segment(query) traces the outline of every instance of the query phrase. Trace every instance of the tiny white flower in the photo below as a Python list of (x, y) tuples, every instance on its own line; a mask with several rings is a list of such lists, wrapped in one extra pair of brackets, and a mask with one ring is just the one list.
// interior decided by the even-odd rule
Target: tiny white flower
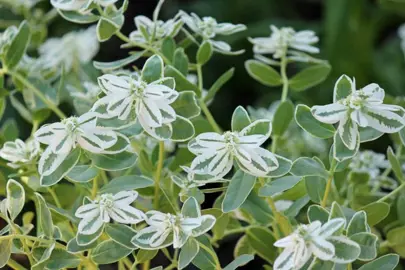
[(280, 58), (287, 54), (291, 50), (301, 51), (309, 53), (319, 53), (319, 49), (312, 45), (319, 41), (318, 37), (317, 37), (313, 31), (308, 30), (300, 31), (296, 32), (293, 28), (287, 27), (278, 28), (273, 25), (269, 26), (273, 33), (269, 37), (265, 37), (253, 38), (249, 40), (254, 44), (253, 51), (256, 54), (271, 54), (275, 59)]
[(401, 106), (393, 105), (383, 104), (385, 93), (383, 89), (377, 84), (370, 84), (360, 90), (356, 90), (355, 81), (353, 81), (345, 75), (342, 75), (335, 84), (333, 103), (328, 105), (311, 107), (311, 111), (314, 117), (321, 122), (332, 124), (339, 123), (338, 130), (339, 135), (347, 148), (352, 150), (356, 148), (357, 143), (359, 136), (359, 132), (358, 127), (370, 127), (383, 133), (393, 133), (397, 132), (403, 128), (405, 124), (405, 120), (403, 116), (405, 111)]
[(106, 107), (106, 113), (99, 114), (100, 117), (117, 117), (121, 120), (133, 120), (137, 119), (147, 133), (156, 138), (161, 139), (157, 131), (164, 129), (171, 133), (172, 129), (171, 123), (176, 120), (176, 113), (170, 104), (174, 102), (178, 96), (178, 92), (171, 88), (163, 84), (168, 78), (164, 78), (151, 83), (147, 83), (140, 78), (136, 79), (128, 76), (117, 76), (108, 74), (99, 77), (99, 84), (106, 96), (98, 100), (94, 105), (93, 111), (97, 111), (98, 107)]
[(346, 221), (342, 218), (336, 218), (330, 220), (323, 225), (320, 221), (315, 221), (308, 225), (301, 225), (290, 235), (275, 242), (274, 246), (285, 249), (283, 251), (277, 258), (274, 264), (274, 270), (294, 270), (299, 269), (306, 264), (309, 259), (313, 256), (324, 261), (330, 261), (339, 260), (335, 258), (335, 248), (333, 244), (327, 240), (332, 239), (343, 239), (347, 243), (358, 246), (356, 243), (343, 236), (331, 236), (340, 229), (345, 226)]
[(38, 142), (34, 140), (30, 140), (26, 142), (18, 139), (13, 142), (11, 141), (6, 142), (0, 150), (0, 157), (10, 162), (7, 165), (13, 168), (18, 168), (24, 165), (30, 164), (35, 162), (40, 152), (40, 146)]
[(93, 26), (87, 29), (69, 33), (60, 38), (51, 38), (39, 47), (39, 57), (38, 62), (39, 68), (46, 69), (57, 69), (63, 66), (66, 72), (70, 71), (75, 65), (89, 63), (98, 52), (99, 48), (99, 43), (96, 34), (96, 26)]
[(356, 154), (349, 165), (349, 168), (357, 172), (365, 172), (369, 173), (369, 174), (372, 179), (377, 178), (380, 174), (380, 170), (389, 167), (389, 162), (386, 158), (384, 154), (376, 153), (367, 149), (366, 151), (362, 151)]
[(62, 163), (72, 150), (78, 146), (87, 151), (94, 153), (116, 153), (124, 151), (126, 148), (117, 149), (110, 151), (108, 149), (115, 145), (120, 139), (125, 140), (129, 145), (129, 140), (124, 136), (118, 132), (97, 126), (97, 119), (94, 113), (86, 113), (79, 117), (72, 117), (65, 119), (60, 122), (42, 126), (35, 134), (35, 139), (39, 142), (48, 145), (48, 146), (39, 160), (38, 170), (41, 175), (45, 176), (50, 174), (56, 170), (58, 166)]
[(159, 45), (160, 41), (167, 37), (173, 37), (177, 35), (183, 24), (182, 20), (177, 20), (177, 18), (171, 19), (165, 22), (160, 20), (156, 21), (156, 23), (148, 18), (142, 15), (134, 17), (135, 23), (137, 30), (132, 32), (129, 37), (131, 41), (136, 42), (141, 44), (154, 45)]
[[(188, 14), (184, 11), (180, 11), (179, 14), (184, 23), (190, 28), (193, 32), (202, 37), (203, 40), (208, 40), (212, 45), (215, 50), (221, 53), (231, 53), (231, 47), (227, 42), (214, 40), (214, 38), (220, 35), (231, 35), (238, 32), (246, 30), (248, 28), (242, 24), (219, 23), (212, 17), (205, 17), (201, 18), (194, 13)], [(244, 51), (239, 51), (238, 53)]]
[(55, 8), (66, 11), (77, 11), (81, 13), (87, 13), (92, 3), (97, 4), (104, 7), (107, 6), (111, 5), (118, 1), (119, 0), (51, 0), (51, 3)]
[[(269, 120), (257, 120), (246, 127), (239, 132), (235, 131), (233, 132), (229, 131), (222, 134), (211, 132), (203, 133), (199, 135), (188, 144), (189, 151), (198, 156), (192, 161), (191, 170), (200, 174), (208, 174), (218, 178), (225, 176), (232, 168), (234, 159), (238, 162), (240, 169), (254, 176), (264, 177), (270, 172), (278, 168), (278, 162), (275, 156), (269, 151), (260, 147), (269, 137), (271, 132), (271, 125)], [(262, 124), (267, 126), (267, 134), (251, 134), (257, 124)]]
[(88, 204), (80, 206), (75, 213), (75, 216), (82, 219), (78, 226), (79, 234), (88, 235), (96, 233), (105, 223), (109, 223), (111, 219), (119, 223), (126, 224), (136, 224), (144, 220), (145, 216), (143, 212), (131, 206), (131, 205), (136, 199), (139, 194), (135, 191), (122, 191), (115, 194), (102, 194), (95, 200)]
[[(159, 141), (152, 137), (144, 133), (142, 133), (131, 137), (133, 146), (134, 145), (140, 145), (141, 149), (146, 151), (147, 153), (151, 154), (157, 145), (158, 145)], [(165, 152), (170, 153), (174, 152), (176, 148), (176, 143), (170, 140), (165, 140), (164, 143), (164, 148)]]
[(199, 206), (195, 199), (191, 197), (183, 204), (182, 212), (175, 215), (152, 210), (146, 213), (146, 222), (149, 226), (139, 231), (132, 240), (133, 243), (143, 249), (159, 249), (173, 244), (173, 248), (180, 248), (185, 244), (189, 237), (197, 237), (209, 231), (214, 225), (216, 220), (214, 216), (210, 215), (201, 215)]

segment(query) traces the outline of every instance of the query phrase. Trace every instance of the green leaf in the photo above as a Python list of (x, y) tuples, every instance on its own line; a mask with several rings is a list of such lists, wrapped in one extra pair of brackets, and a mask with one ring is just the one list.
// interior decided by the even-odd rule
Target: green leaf
[(148, 250), (140, 249), (136, 255), (136, 261), (138, 264), (143, 263), (147, 261), (152, 260), (157, 254), (159, 250)]
[(360, 145), (359, 136), (357, 138), (357, 142), (355, 147), (352, 151), (346, 147), (342, 141), (340, 136), (339, 136), (338, 132), (334, 135), (333, 154), (334, 158), (338, 161), (341, 162), (351, 158), (357, 153)]
[(132, 244), (131, 239), (136, 235), (136, 231), (131, 228), (131, 227), (121, 224), (107, 224), (105, 227), (105, 233), (114, 241), (130, 249), (135, 249), (136, 247)]
[(46, 266), (47, 262), (46, 262), (50, 257), (55, 247), (55, 243), (53, 243), (46, 248), (47, 249), (40, 248), (40, 250), (39, 252), (35, 251), (35, 247), (34, 250), (31, 252), (34, 254), (42, 253), (42, 254), (38, 260), (35, 261), (37, 261), (35, 265), (32, 265), (32, 270), (42, 270)]
[(72, 170), (79, 160), (81, 152), (80, 148), (78, 147), (73, 150), (59, 166), (56, 170), (49, 175), (45, 176), (41, 176), (40, 180), (41, 186), (51, 186), (57, 183), (61, 180)]
[(6, 202), (8, 212), (12, 221), (19, 215), (22, 210), (24, 206), (25, 200), (25, 192), (23, 186), (16, 181), (12, 179), (10, 179), (7, 183), (7, 204)]
[(245, 254), (238, 257), (224, 268), (222, 269), (227, 270), (236, 270), (237, 268), (246, 264), (254, 259), (254, 256), (249, 254)]
[(125, 257), (129, 255), (132, 251), (132, 249), (130, 249), (112, 240), (106, 240), (101, 243), (95, 248), (92, 251), (91, 257), (94, 262), (98, 264), (108, 264), (116, 262)]
[(182, 142), (190, 139), (194, 136), (195, 132), (194, 126), (190, 120), (181, 116), (177, 115), (176, 119), (175, 121), (171, 123), (173, 131), (171, 138), (172, 141)]
[[(62, 249), (54, 249), (51, 254), (50, 257), (44, 264), (45, 269), (55, 270), (67, 268), (75, 268), (80, 264), (81, 260), (80, 258)], [(34, 258), (38, 258), (42, 257), (43, 253), (45, 252), (45, 248), (43, 247), (37, 247), (39, 248), (35, 248), (33, 254)]]
[(118, 13), (113, 15), (115, 16), (111, 17), (101, 17), (97, 25), (97, 37), (100, 42), (103, 42), (109, 40), (114, 34), (120, 30), (123, 24), (125, 19), (123, 15)]
[(375, 259), (377, 256), (377, 245), (378, 237), (375, 235), (371, 233), (365, 232), (360, 232), (362, 233), (358, 233), (351, 236), (350, 239), (355, 242), (360, 246), (361, 250), (361, 252), (358, 258), (360, 260), (365, 261), (369, 261)]
[(276, 170), (272, 171), (267, 174), (267, 177), (270, 177), (275, 178), (283, 176), (289, 172), (290, 172), (291, 166), (292, 166), (292, 162), (288, 159), (281, 156), (275, 154), (276, 159), (277, 158), (279, 165), (279, 166)]
[(230, 80), (233, 76), (235, 68), (232, 68), (228, 70), (219, 77), (210, 88), (204, 98), (204, 102), (208, 102), (214, 98), (217, 92), (221, 89), (224, 84)]
[(128, 175), (124, 176), (121, 176), (113, 179), (107, 184), (102, 187), (99, 191), (100, 194), (105, 193), (110, 193), (114, 194), (123, 191), (138, 189), (148, 187), (154, 185), (154, 181), (151, 179), (143, 176), (133, 175)]
[(329, 220), (336, 218), (345, 218), (344, 212), (343, 211), (340, 205), (335, 201), (332, 204), (329, 215)]
[(377, 224), (381, 221), (385, 219), (389, 213), (390, 209), (390, 208), (389, 204), (382, 202), (376, 202), (369, 204), (360, 209), (365, 211), (367, 215), (367, 220), (370, 227), (371, 227)]
[(256, 181), (256, 177), (243, 172), (244, 171), (239, 170), (233, 176), (226, 192), (225, 197), (222, 204), (222, 208), (223, 212), (230, 212), (238, 208), (246, 199), (254, 186)]
[(278, 105), (278, 106), (276, 111), (275, 111), (272, 124), (273, 130), (272, 129), (273, 136), (282, 136), (289, 126), (291, 122), (294, 117), (294, 106), (291, 101), (287, 100), (282, 102)]
[(241, 206), (242, 209), (246, 211), (249, 215), (253, 217), (254, 220), (261, 224), (265, 225), (271, 223), (273, 220), (273, 213), (269, 205), (265, 200), (261, 198), (253, 191), (252, 191), (244, 202)]
[(145, 51), (138, 51), (140, 52), (135, 52), (129, 56), (123, 59), (118, 60), (110, 62), (105, 62), (93, 61), (93, 64), (96, 69), (107, 71), (118, 69), (122, 68), (132, 63), (142, 57), (145, 53)]
[(199, 251), (199, 247), (198, 243), (195, 239), (191, 238), (189, 238), (187, 242), (185, 244), (181, 249), (179, 256), (178, 267), (179, 269), (183, 269), (189, 265), (198, 253)]
[(366, 128), (360, 127), (359, 126), (360, 141), (361, 143), (366, 142), (372, 141), (377, 139), (383, 135), (384, 133), (381, 132), (370, 127), (364, 127)]
[(187, 80), (187, 78), (178, 70), (174, 67), (170, 65), (165, 66), (164, 74), (165, 72), (165, 77), (172, 77), (175, 79), (176, 85), (176, 90), (179, 91), (191, 90), (195, 92), (198, 96), (200, 92), (200, 91), (197, 85), (194, 84)]
[(91, 13), (87, 14), (83, 14), (73, 11), (65, 11), (58, 9), (59, 14), (65, 19), (71, 22), (77, 23), (80, 24), (89, 24), (98, 21), (100, 17)]
[(94, 179), (98, 175), (99, 171), (98, 169), (89, 165), (76, 165), (76, 166), (72, 168), (66, 176), (69, 180), (80, 183), (83, 183), (88, 182)]
[[(5, 98), (0, 98), (0, 120), (2, 119), (6, 108), (6, 105), (7, 103)], [(1, 81), (1, 77), (0, 79)]]
[(173, 38), (171, 37), (166, 37), (162, 42), (161, 50), (163, 54), (169, 61), (173, 61), (174, 51), (175, 53), (176, 48), (176, 44)]
[(88, 245), (79, 245), (77, 241), (77, 237), (73, 238), (68, 242), (66, 249), (69, 253), (80, 253), (84, 251), (92, 249), (97, 246), (97, 242), (94, 242)]
[(0, 241), (0, 268), (2, 268), (6, 266), (8, 261), (9, 261), (11, 254), (11, 247), (12, 241), (10, 240), (2, 240), (4, 241)]
[(290, 173), (297, 176), (318, 176), (324, 178), (328, 178), (328, 173), (323, 166), (316, 161), (316, 160), (306, 157), (300, 157), (294, 161), (291, 168)]
[[(214, 258), (207, 251), (202, 248), (201, 247), (197, 255), (193, 260), (192, 263), (197, 267), (200, 269), (214, 270), (217, 269), (216, 266)], [(206, 246), (215, 254), (215, 252), (211, 245), (210, 240), (205, 236), (203, 235), (196, 238), (196, 240), (197, 240)]]
[(232, 117), (231, 123), (232, 131), (235, 132), (240, 131), (247, 126), (251, 124), (251, 121), (248, 113), (242, 106), (238, 106), (234, 111)]
[(316, 203), (320, 203), (322, 200), (325, 193), (326, 187), (326, 182), (324, 178), (317, 176), (306, 176), (305, 179), (306, 190), (308, 191), (308, 194), (312, 201)]
[(273, 68), (259, 61), (255, 60), (247, 60), (245, 63), (245, 68), (250, 76), (262, 84), (268, 86), (278, 86), (282, 84), (282, 79), (279, 73)]
[(349, 236), (349, 237), (355, 234), (363, 232), (368, 232), (369, 230), (369, 228), (367, 222), (367, 215), (365, 211), (359, 211), (354, 214), (349, 223), (347, 229), (347, 236)]
[(301, 180), (301, 177), (295, 176), (286, 176), (281, 178), (277, 179), (265, 184), (259, 191), (259, 196), (268, 197), (272, 196), (275, 194), (280, 193), (293, 187)]
[(247, 230), (246, 234), (248, 238), (250, 244), (256, 253), (261, 257), (270, 263), (274, 263), (277, 256), (277, 249), (273, 246), (276, 240), (270, 230), (266, 228), (262, 227), (252, 227)]
[(402, 225), (405, 225), (405, 211), (402, 210), (405, 209), (405, 196), (402, 194), (398, 197), (396, 205), (397, 210), (398, 222), (399, 220)]
[(90, 245), (96, 241), (101, 235), (102, 234), (104, 229), (104, 224), (98, 231), (93, 234), (89, 235), (85, 235), (78, 233), (77, 232), (76, 240), (78, 245), (81, 246), (86, 246)]
[(298, 92), (306, 90), (310, 88), (319, 84), (325, 80), (329, 74), (331, 70), (331, 66), (328, 64), (317, 64), (304, 69), (292, 77), (289, 81), (289, 87), (293, 90)]
[(173, 61), (173, 65), (183, 76), (187, 76), (188, 72), (188, 67), (189, 61), (187, 56), (185, 53), (183, 48), (177, 48), (174, 53)]
[(400, 182), (404, 182), (404, 176), (402, 171), (401, 164), (398, 159), (395, 155), (391, 147), (388, 147), (387, 152), (387, 156), (390, 163), (393, 171), (396, 177)]
[(184, 92), (180, 92), (178, 97), (171, 105), (174, 110), (175, 110), (176, 114), (190, 119), (200, 115), (201, 110), (199, 106), (198, 105), (196, 96), (195, 92), (191, 91), (182, 91)]
[(379, 258), (360, 267), (359, 270), (373, 270), (377, 269), (390, 270), (394, 270), (397, 265), (398, 265), (399, 261), (399, 256), (395, 254), (389, 254), (382, 256)]
[(141, 75), (142, 80), (148, 83), (151, 83), (158, 80), (162, 78), (163, 76), (164, 63), (161, 57), (157, 55), (153, 55), (152, 57), (148, 58), (143, 67)]
[(391, 230), (387, 233), (386, 237), (389, 244), (390, 249), (391, 248), (403, 258), (405, 257), (405, 226), (401, 226)]
[(301, 210), (301, 209), (307, 205), (310, 200), (309, 196), (303, 196), (303, 197), (293, 202), (293, 203), (288, 209), (284, 211), (285, 216), (293, 218), (297, 216)]
[(251, 246), (248, 239), (247, 235), (243, 235), (238, 241), (236, 244), (234, 251), (234, 256), (235, 258), (241, 256), (239, 255), (248, 254), (252, 254), (254, 253), (254, 249)]
[(333, 125), (320, 122), (314, 118), (308, 106), (300, 104), (296, 107), (295, 114), (295, 119), (298, 125), (303, 129), (312, 135), (319, 138), (324, 139), (330, 138), (334, 136), (336, 130)]
[(202, 65), (206, 64), (210, 59), (211, 58), (213, 53), (213, 49), (211, 43), (208, 41), (204, 41), (199, 48), (196, 56), (197, 64)]
[(326, 223), (329, 219), (329, 212), (325, 209), (318, 205), (312, 205), (308, 208), (307, 215), (310, 222), (313, 222), (317, 220), (321, 222), (322, 223)]
[(135, 153), (131, 153), (126, 151), (116, 154), (98, 154), (88, 153), (89, 157), (92, 161), (94, 166), (100, 169), (108, 171), (118, 171), (130, 168), (134, 165), (137, 159), (137, 155)]
[(13, 39), (5, 54), (4, 59), (4, 63), (3, 63), (8, 69), (12, 69), (17, 66), (21, 59), (25, 53), (29, 45), (31, 36), (30, 32), (30, 28), (27, 22), (23, 21), (20, 25), (17, 33)]
[(35, 193), (36, 198), (37, 202), (36, 206), (39, 219), (39, 226), (41, 230), (48, 238), (52, 238), (53, 236), (53, 223), (51, 213), (44, 199), (39, 193)]

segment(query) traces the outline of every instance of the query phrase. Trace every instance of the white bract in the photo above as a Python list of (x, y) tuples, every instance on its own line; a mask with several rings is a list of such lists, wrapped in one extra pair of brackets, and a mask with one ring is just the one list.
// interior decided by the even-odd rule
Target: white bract
[[(269, 137), (271, 132), (271, 125), (269, 120), (257, 120), (246, 127), (239, 132), (235, 131), (233, 132), (229, 131), (222, 134), (211, 132), (203, 133), (199, 135), (188, 144), (188, 149), (197, 156), (192, 162), (190, 169), (195, 173), (202, 174), (208, 174), (214, 177), (221, 178), (227, 174), (232, 168), (234, 159), (238, 162), (240, 169), (252, 175), (261, 177), (278, 168), (278, 162), (275, 156), (269, 151), (260, 147)], [(258, 134), (252, 133), (255, 126), (263, 124), (267, 126), (267, 134)]]
[(96, 27), (93, 26), (87, 29), (69, 33), (60, 38), (50, 38), (45, 43), (40, 46), (39, 51), (38, 68), (45, 69), (59, 69), (63, 67), (65, 72), (69, 72), (74, 67), (81, 64), (88, 64), (98, 52), (99, 48), (99, 43), (96, 34)]
[[(184, 11), (180, 11), (179, 14), (184, 23), (190, 28), (193, 32), (202, 37), (202, 39), (210, 42), (216, 51), (224, 53), (231, 53), (231, 47), (227, 42), (214, 40), (218, 35), (231, 35), (238, 32), (246, 30), (248, 28), (242, 24), (222, 23), (218, 23), (215, 18), (211, 17), (205, 17), (201, 18), (194, 13), (188, 14)], [(244, 51), (239, 51), (235, 53), (243, 52)]]
[[(63, 162), (72, 150), (78, 146), (83, 149), (90, 152), (99, 154), (104, 153), (112, 154), (124, 151), (129, 143), (128, 139), (118, 132), (97, 126), (97, 119), (94, 113), (89, 112), (79, 117), (72, 117), (65, 119), (60, 122), (51, 124), (43, 125), (35, 134), (35, 139), (39, 142), (48, 145), (48, 146), (40, 158), (38, 168), (39, 173), (44, 176), (49, 175), (57, 169), (59, 165)], [(123, 146), (113, 150), (108, 149), (114, 146), (121, 141), (125, 142)]]
[(201, 215), (199, 205), (195, 199), (191, 197), (184, 204), (181, 213), (176, 214), (164, 213), (152, 210), (146, 213), (146, 222), (149, 226), (142, 229), (138, 232), (132, 240), (133, 243), (143, 249), (159, 249), (173, 244), (173, 248), (181, 248), (187, 241), (189, 237), (197, 237), (209, 231), (214, 225), (216, 220), (214, 216), (210, 215)]
[(95, 200), (88, 204), (83, 205), (78, 208), (75, 213), (75, 216), (81, 219), (81, 220), (78, 226), (78, 233), (85, 235), (90, 235), (99, 231), (105, 223), (109, 223), (111, 219), (118, 223), (127, 224), (136, 224), (144, 220), (145, 216), (143, 212), (131, 206), (131, 205), (136, 199), (139, 194), (135, 191), (122, 191), (115, 194), (102, 194)]
[(107, 6), (111, 5), (118, 1), (119, 0), (50, 0), (51, 4), (56, 8), (61, 10), (70, 11), (77, 11), (81, 13), (87, 13), (89, 9), (92, 4), (97, 4), (104, 7)]
[(177, 18), (171, 19), (165, 22), (160, 20), (158, 20), (155, 22), (144, 16), (140, 15), (135, 17), (135, 23), (137, 30), (132, 32), (129, 37), (131, 41), (143, 44), (151, 45), (155, 45), (167, 37), (173, 37), (177, 35), (183, 24), (182, 20), (177, 20)]
[(290, 235), (275, 242), (274, 246), (285, 249), (283, 251), (277, 258), (274, 264), (274, 270), (292, 270), (301, 269), (308, 261), (313, 256), (324, 261), (330, 261), (340, 263), (344, 263), (341, 258), (337, 258), (335, 255), (335, 247), (329, 240), (338, 241), (350, 245), (354, 245), (358, 247), (358, 244), (350, 240), (343, 236), (333, 236), (333, 234), (345, 226), (346, 221), (342, 218), (336, 218), (330, 220), (323, 225), (320, 221), (315, 221), (308, 225), (301, 225)]
[(278, 28), (271, 24), (270, 29), (272, 30), (272, 34), (268, 37), (262, 37), (249, 39), (253, 44), (253, 52), (256, 54), (270, 54), (276, 59), (280, 58), (286, 55), (290, 52), (300, 51), (310, 53), (319, 53), (319, 49), (312, 45), (320, 41), (313, 31), (308, 30), (300, 31), (296, 32), (293, 28), (287, 27)]
[(34, 140), (30, 140), (26, 142), (26, 143), (19, 139), (18, 139), (13, 142), (11, 141), (6, 142), (0, 150), (0, 157), (8, 161), (7, 165), (13, 168), (18, 168), (24, 165), (35, 163), (36, 159), (40, 152), (40, 146), (38, 142)]
[(321, 122), (331, 124), (339, 123), (338, 130), (339, 136), (346, 147), (351, 150), (355, 149), (358, 144), (359, 138), (359, 127), (369, 127), (383, 133), (393, 133), (397, 132), (403, 128), (405, 124), (404, 115), (405, 110), (401, 106), (393, 105), (383, 104), (385, 93), (383, 89), (377, 84), (370, 84), (360, 90), (356, 90), (355, 81), (344, 75), (338, 79), (335, 85), (333, 103), (328, 105), (311, 107), (311, 111), (314, 117)]
[[(140, 123), (145, 131), (156, 139), (162, 140), (162, 133), (168, 134), (172, 132), (172, 127), (171, 123), (175, 121), (177, 116), (175, 110), (169, 105), (176, 100), (179, 94), (174, 88), (174, 81), (170, 78), (163, 78), (148, 84), (142, 77), (136, 78), (125, 76), (118, 76), (107, 74), (98, 78), (99, 84), (106, 96), (100, 99), (94, 104), (93, 111), (97, 112), (100, 108), (104, 108), (102, 113), (97, 113), (100, 117), (107, 118), (116, 117), (120, 120), (128, 120), (132, 122), (136, 120)], [(167, 87), (164, 83), (171, 80), (173, 87)]]

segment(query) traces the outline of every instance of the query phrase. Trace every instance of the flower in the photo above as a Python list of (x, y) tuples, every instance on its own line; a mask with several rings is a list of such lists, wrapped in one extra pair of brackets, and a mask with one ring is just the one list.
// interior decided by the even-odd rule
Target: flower
[(76, 64), (86, 64), (90, 62), (97, 53), (99, 49), (99, 45), (96, 34), (96, 27), (92, 26), (85, 30), (78, 31), (69, 33), (60, 38), (51, 38), (39, 47), (39, 53), (38, 66), (43, 69), (56, 69), (62, 66), (66, 72), (70, 71)]
[(277, 258), (274, 264), (274, 270), (293, 270), (302, 268), (312, 256), (324, 261), (329, 261), (343, 263), (341, 258), (335, 257), (335, 246), (333, 245), (333, 241), (338, 241), (350, 245), (354, 245), (358, 247), (358, 244), (343, 236), (331, 236), (345, 226), (346, 221), (342, 218), (335, 218), (330, 220), (323, 225), (320, 221), (315, 221), (308, 225), (301, 225), (290, 235), (275, 242), (274, 246), (285, 249), (283, 251)]
[[(144, 130), (153, 137), (160, 140), (166, 139), (173, 132), (171, 123), (175, 121), (177, 116), (175, 111), (170, 105), (176, 100), (179, 94), (175, 89), (175, 84), (173, 78), (162, 78), (152, 82), (148, 82), (144, 80), (143, 76), (136, 78), (124, 75), (118, 76), (107, 74), (98, 78), (99, 85), (107, 96), (100, 99), (94, 104), (93, 111), (97, 112), (99, 117), (106, 118), (116, 117), (120, 120), (128, 120), (133, 123), (136, 119), (140, 123)], [(155, 56), (147, 60), (144, 69), (148, 65), (148, 61), (151, 63), (157, 59), (163, 63), (160, 57)], [(98, 112), (100, 109), (105, 109), (101, 112)]]
[(82, 219), (78, 226), (78, 233), (85, 235), (90, 235), (95, 233), (101, 229), (105, 223), (109, 223), (111, 219), (119, 223), (128, 224), (136, 224), (144, 220), (145, 216), (143, 212), (131, 206), (138, 196), (137, 191), (122, 191), (115, 194), (103, 194), (90, 203), (81, 206), (75, 211), (75, 216)]
[(189, 237), (197, 237), (209, 231), (214, 225), (216, 220), (214, 216), (210, 215), (201, 215), (200, 208), (195, 198), (190, 197), (184, 204), (180, 213), (176, 214), (164, 213), (154, 210), (147, 212), (145, 221), (149, 226), (142, 229), (136, 234), (132, 240), (133, 244), (143, 249), (159, 249), (173, 244), (173, 248), (180, 248), (185, 244)]
[(308, 30), (300, 31), (296, 32), (293, 28), (287, 27), (278, 28), (271, 24), (270, 29), (272, 30), (272, 34), (268, 37), (262, 37), (249, 39), (254, 44), (253, 51), (256, 54), (272, 54), (274, 59), (280, 58), (287, 54), (289, 49), (311, 53), (319, 53), (319, 49), (312, 45), (319, 41), (318, 37), (317, 37), (313, 31)]
[(333, 103), (328, 105), (311, 107), (311, 111), (314, 117), (321, 122), (332, 124), (339, 122), (338, 133), (342, 141), (347, 148), (351, 150), (355, 149), (358, 144), (359, 134), (358, 126), (364, 128), (369, 127), (383, 133), (395, 133), (402, 129), (405, 124), (403, 116), (405, 110), (400, 106), (383, 104), (385, 93), (383, 89), (377, 84), (370, 84), (360, 90), (356, 90), (355, 81), (344, 75), (338, 79), (335, 85)]
[(0, 157), (10, 162), (7, 165), (13, 168), (18, 168), (24, 165), (30, 164), (35, 162), (40, 152), (40, 146), (38, 142), (34, 140), (30, 140), (26, 142), (26, 143), (19, 139), (18, 139), (13, 142), (11, 141), (6, 142), (0, 150)]
[[(188, 150), (198, 156), (192, 162), (190, 169), (195, 173), (204, 174), (208, 174), (218, 178), (225, 176), (232, 168), (234, 158), (238, 163), (240, 169), (252, 175), (261, 177), (278, 168), (278, 162), (275, 156), (269, 151), (260, 147), (269, 137), (271, 132), (271, 123), (267, 120), (257, 120), (244, 128), (240, 131), (229, 131), (222, 134), (212, 132), (202, 133), (188, 143)], [(261, 125), (267, 130), (266, 134), (258, 134), (254, 127)]]
[(207, 175), (201, 174), (196, 173), (188, 167), (184, 166), (180, 166), (183, 170), (183, 171), (187, 173), (186, 177), (173, 175), (171, 178), (173, 182), (183, 190), (188, 190), (197, 187), (203, 186), (209, 183), (219, 182), (223, 182), (227, 180), (220, 179), (211, 175)]
[[(112, 154), (124, 151), (130, 141), (123, 135), (115, 131), (97, 126), (97, 119), (94, 113), (89, 112), (79, 117), (72, 117), (65, 119), (60, 122), (42, 126), (35, 134), (35, 139), (39, 142), (48, 145), (39, 161), (38, 170), (41, 175), (45, 176), (50, 174), (56, 170), (58, 166), (62, 163), (72, 150), (78, 146), (87, 151), (98, 154), (103, 153), (107, 153)], [(108, 149), (123, 141), (125, 146), (112, 150)]]
[[(222, 53), (231, 53), (231, 48), (229, 44), (223, 41), (219, 41), (213, 40), (217, 35), (231, 35), (238, 32), (246, 30), (248, 28), (242, 24), (219, 23), (212, 17), (205, 17), (201, 18), (197, 15), (195, 13), (191, 13), (190, 15), (183, 11), (180, 11), (179, 14), (183, 22), (194, 32), (203, 38), (203, 40), (210, 42), (216, 51)], [(234, 53), (241, 53), (244, 51), (242, 50)]]
[(357, 172), (368, 172), (371, 178), (377, 178), (380, 174), (380, 169), (383, 169), (389, 167), (389, 163), (386, 159), (384, 154), (376, 153), (367, 149), (366, 151), (362, 151), (355, 155), (349, 165), (350, 169)]
[(51, 0), (51, 3), (55, 8), (66, 11), (77, 11), (81, 13), (86, 13), (89, 9), (92, 3), (97, 4), (104, 7), (107, 6), (111, 5), (118, 1), (119, 0)]
[(176, 36), (183, 25), (183, 21), (176, 19), (178, 18), (170, 19), (166, 22), (159, 20), (155, 22), (144, 16), (140, 15), (135, 17), (134, 21), (137, 28), (137, 30), (132, 32), (129, 37), (131, 41), (136, 42), (141, 44), (154, 45), (159, 45), (158, 41), (162, 41), (165, 37), (172, 37)]

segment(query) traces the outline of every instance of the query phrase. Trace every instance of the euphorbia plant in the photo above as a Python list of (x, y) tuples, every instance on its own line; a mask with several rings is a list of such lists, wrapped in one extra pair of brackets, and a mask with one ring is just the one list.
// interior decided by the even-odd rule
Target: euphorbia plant
[[(245, 50), (232, 51), (229, 44), (221, 40), (221, 36), (232, 35), (247, 29), (245, 25), (219, 22), (214, 19), (180, 11), (166, 22), (159, 20), (160, 0), (152, 17), (138, 16), (134, 19), (136, 28), (128, 37), (121, 32), (128, 1), (106, 0), (51, 0), (53, 8), (41, 22), (46, 26), (57, 14), (74, 23), (98, 25), (57, 38), (32, 42), (34, 26), (28, 18), (17, 27), (10, 27), (0, 35), (0, 71), (1, 109), (8, 103), (32, 126), (31, 135), (24, 140), (5, 133), (0, 155), (8, 174), (0, 207), (0, 216), (7, 224), (0, 231), (0, 265), (18, 269), (97, 269), (102, 265), (115, 264), (118, 269), (182, 269), (194, 266), (200, 269), (237, 269), (260, 256), (265, 269), (287, 270), (300, 269), (394, 269), (400, 260), (398, 255), (389, 253), (391, 249), (402, 256), (397, 238), (404, 230), (399, 221), (385, 220), (396, 202), (399, 212), (405, 199), (401, 193), (405, 180), (401, 164), (405, 132), (404, 107), (386, 102), (384, 90), (374, 82), (359, 90), (354, 80), (343, 74), (336, 82), (333, 92), (333, 104), (310, 107), (290, 101), (289, 91), (303, 91), (323, 82), (331, 68), (328, 61), (316, 58), (318, 37), (313, 31), (271, 26), (271, 36), (250, 38), (256, 59), (246, 61), (245, 68), (252, 78), (265, 85), (282, 88), (280, 99), (268, 109), (238, 106), (233, 113), (229, 132), (219, 126), (208, 107), (221, 87), (233, 76), (234, 68), (223, 73), (207, 91), (204, 84), (204, 66), (216, 53), (236, 57)], [(114, 35), (121, 39), (124, 47), (131, 50), (128, 57), (111, 62), (91, 62), (99, 47)], [(386, 156), (369, 151), (359, 151), (362, 143), (379, 139), (385, 133), (392, 134), (394, 150), (388, 148)], [(231, 234), (239, 237), (234, 249), (234, 261), (226, 263), (216, 253)], [(287, 71), (289, 64), (304, 68), (291, 76)], [(204, 203), (207, 193), (218, 194), (213, 204)], [(69, 113), (59, 107), (63, 103), (72, 103), (74, 111)], [(141, 57), (146, 60), (142, 67), (132, 64)], [(35, 5), (27, 4), (23, 9), (30, 11)], [(190, 53), (192, 46), (198, 50), (195, 56)], [(161, 252), (168, 260), (156, 259)], [(377, 224), (391, 222), (383, 229)], [(12, 129), (10, 121), (5, 128)]]

